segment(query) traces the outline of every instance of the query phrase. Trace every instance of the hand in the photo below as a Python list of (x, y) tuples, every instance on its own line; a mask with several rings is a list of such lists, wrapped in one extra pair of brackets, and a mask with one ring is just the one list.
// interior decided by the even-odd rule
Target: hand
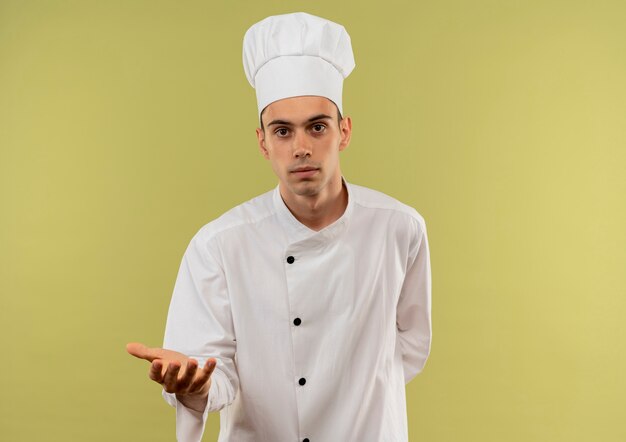
[(187, 407), (200, 412), (204, 411), (207, 402), (209, 389), (211, 384), (211, 376), (217, 361), (213, 358), (209, 358), (202, 369), (198, 370), (198, 362), (181, 353), (160, 348), (150, 348), (140, 343), (129, 343), (126, 348), (131, 355), (151, 362), (149, 374), (150, 379), (162, 385), (166, 392), (176, 394), (177, 398)]

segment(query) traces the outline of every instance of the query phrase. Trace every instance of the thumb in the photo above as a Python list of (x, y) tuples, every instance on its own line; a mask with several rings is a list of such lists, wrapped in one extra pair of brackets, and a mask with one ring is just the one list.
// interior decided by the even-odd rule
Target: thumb
[(141, 343), (134, 342), (127, 344), (126, 349), (128, 353), (138, 358), (147, 360), (151, 362), (155, 359), (162, 357), (158, 349), (153, 349)]

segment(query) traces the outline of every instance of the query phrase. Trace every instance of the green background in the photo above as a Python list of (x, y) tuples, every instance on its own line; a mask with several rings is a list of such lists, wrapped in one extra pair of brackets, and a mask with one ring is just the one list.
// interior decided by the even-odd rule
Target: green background
[[(147, 378), (148, 365), (124, 353), (129, 340), (160, 346), (171, 292), (183, 251), (198, 228), (228, 209), (275, 186), (278, 181), (256, 148), (256, 96), (244, 77), (241, 59), (242, 36), (250, 25), (269, 15), (303, 10), (344, 24), (352, 38), (357, 67), (344, 84), (344, 112), (353, 117), (353, 138), (341, 161), (347, 181), (381, 190), (416, 208), (427, 219), (433, 274), (433, 347), (425, 371), (407, 386), (410, 441), (626, 441), (626, 379), (626, 207), (626, 3), (622, 1), (318, 1), (0, 1), (0, 393), (0, 439), (4, 441), (173, 441), (175, 413), (160, 397), (160, 387)], [(204, 439), (216, 440), (219, 417), (212, 415)]]

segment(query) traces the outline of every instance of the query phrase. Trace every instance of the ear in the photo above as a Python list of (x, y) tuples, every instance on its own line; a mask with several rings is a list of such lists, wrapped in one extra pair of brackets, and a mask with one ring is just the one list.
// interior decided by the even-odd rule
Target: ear
[(341, 139), (339, 146), (339, 150), (342, 151), (347, 148), (350, 142), (351, 137), (352, 127), (351, 119), (349, 116), (345, 116), (341, 121), (340, 125)]
[(269, 153), (266, 147), (265, 140), (265, 135), (262, 129), (258, 128), (256, 130), (257, 139), (259, 147), (259, 149), (261, 153), (265, 159), (269, 160)]

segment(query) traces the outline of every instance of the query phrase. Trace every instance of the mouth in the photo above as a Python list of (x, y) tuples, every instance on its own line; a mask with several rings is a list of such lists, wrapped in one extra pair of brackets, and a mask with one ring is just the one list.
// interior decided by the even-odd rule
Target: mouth
[(317, 168), (311, 167), (299, 167), (301, 168), (297, 168), (291, 171), (293, 172), (291, 173), (304, 172), (318, 170)]
[(291, 171), (291, 175), (292, 174), (299, 178), (306, 178), (310, 177), (314, 175), (318, 172), (319, 168), (309, 167), (301, 167), (295, 169)]

